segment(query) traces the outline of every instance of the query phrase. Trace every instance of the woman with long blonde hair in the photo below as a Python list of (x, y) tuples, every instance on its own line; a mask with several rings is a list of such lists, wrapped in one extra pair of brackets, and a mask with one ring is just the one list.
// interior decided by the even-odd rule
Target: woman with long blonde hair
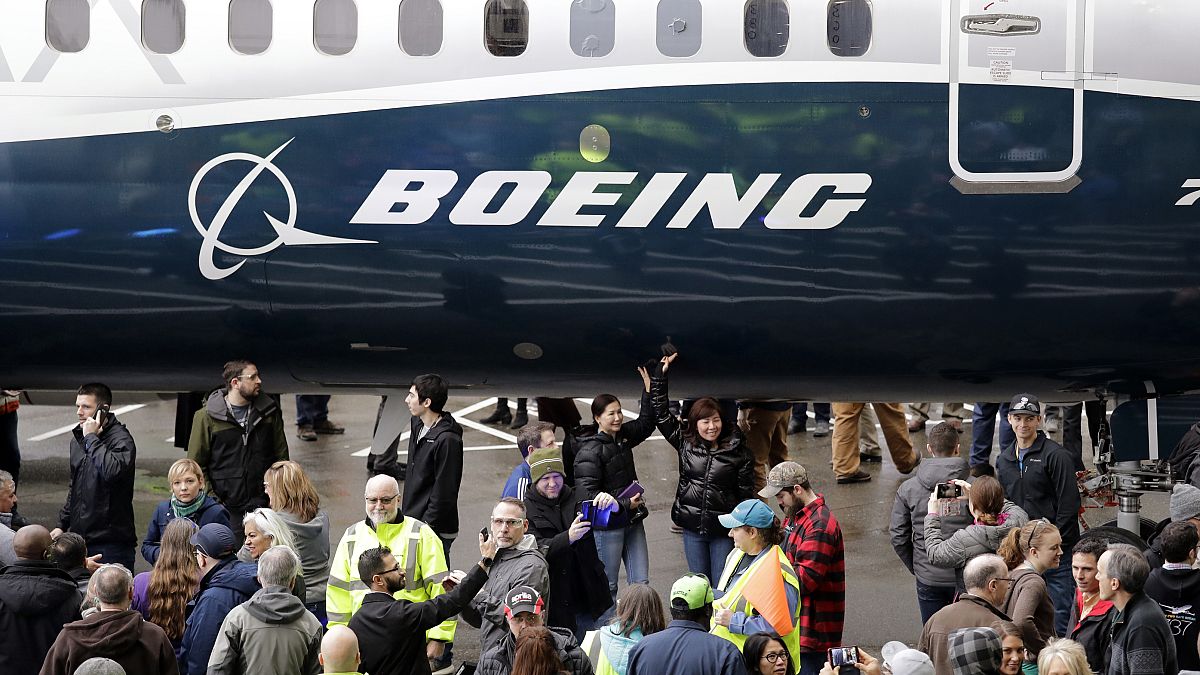
[(139, 610), (145, 618), (163, 629), (172, 643), (178, 657), (185, 626), (186, 605), (199, 587), (199, 570), (190, 540), (199, 528), (188, 518), (175, 518), (168, 523), (162, 534), (158, 560), (152, 571), (139, 574), (134, 578), (134, 597), (133, 608)]
[(299, 555), (306, 587), (304, 600), (307, 607), (325, 626), (327, 622), (326, 607), (326, 592), (331, 562), (328, 514), (320, 509), (320, 498), (314, 485), (301, 466), (293, 461), (277, 461), (264, 473), (264, 483), (271, 507), (288, 528), (294, 542), (293, 550)]

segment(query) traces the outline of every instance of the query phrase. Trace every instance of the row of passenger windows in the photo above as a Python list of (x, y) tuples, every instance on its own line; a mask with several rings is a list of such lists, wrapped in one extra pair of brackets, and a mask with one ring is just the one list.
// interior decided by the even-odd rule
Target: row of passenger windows
[[(581, 57), (601, 57), (610, 53), (616, 43), (616, 0), (570, 0), (569, 40), (572, 50)], [(744, 0), (742, 30), (746, 50), (755, 57), (776, 57), (785, 53), (791, 32), (788, 0)], [(700, 0), (659, 0), (656, 17), (656, 40), (659, 51), (668, 57), (688, 57), (697, 53), (701, 47), (702, 8)], [(870, 45), (872, 33), (872, 0), (828, 0), (826, 8), (826, 34), (829, 51), (838, 56), (862, 56)], [(528, 46), (530, 13), (525, 0), (486, 0), (483, 7), (485, 47), (495, 56), (519, 56)], [(398, 44), (410, 56), (432, 56), (441, 50), (443, 34), (443, 9), (440, 0), (400, 0), (398, 22)], [(314, 0), (314, 46), (320, 53), (337, 56), (347, 54), (355, 47), (358, 37), (358, 9), (355, 0)], [(272, 5), (270, 0), (230, 0), (228, 10), (228, 38), (231, 49), (242, 55), (262, 54), (271, 44), (273, 35)], [(145, 49), (158, 54), (172, 54), (183, 46), (186, 28), (185, 0), (141, 0), (141, 39)], [(90, 42), (90, 0), (46, 0), (46, 43), (52, 50), (68, 53), (81, 51)]]

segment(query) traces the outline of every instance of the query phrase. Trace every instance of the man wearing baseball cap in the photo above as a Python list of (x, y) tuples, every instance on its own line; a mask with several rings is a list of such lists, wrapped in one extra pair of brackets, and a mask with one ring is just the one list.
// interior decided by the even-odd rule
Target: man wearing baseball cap
[(1062, 538), (1063, 551), (1059, 566), (1049, 569), (1043, 574), (1055, 611), (1055, 630), (1058, 635), (1068, 634), (1071, 607), (1074, 601), (1075, 587), (1071, 568), (1072, 548), (1080, 537), (1078, 518), (1081, 502), (1075, 471), (1076, 466), (1069, 452), (1039, 431), (1042, 421), (1042, 405), (1034, 394), (1024, 393), (1013, 397), (1010, 403), (1008, 419), (1015, 436), (1014, 442), (1003, 448), (997, 459), (997, 477), (1004, 489), (1006, 498), (1024, 509), (1032, 520), (1046, 518), (1056, 526)]
[(781, 548), (793, 567), (799, 584), (800, 603), (799, 636), (800, 661), (793, 664), (798, 675), (815, 675), (820, 672), (827, 650), (841, 645), (845, 611), (845, 577), (844, 542), (839, 523), (827, 506), (823, 497), (813, 491), (805, 467), (787, 460), (770, 469), (766, 487), (758, 494), (765, 499), (776, 498), (785, 517), (782, 524), (783, 538)]
[(201, 575), (201, 579), (194, 606), (187, 619), (179, 655), (179, 675), (201, 675), (207, 672), (208, 661), (225, 617), (235, 607), (245, 602), (259, 590), (256, 564), (239, 562), (236, 557), (237, 546), (233, 532), (226, 524), (210, 523), (203, 526), (190, 540)]
[[(481, 655), (477, 673), (481, 675), (509, 675), (514, 661), (517, 638), (525, 628), (543, 626), (545, 606), (545, 600), (536, 588), (522, 585), (513, 588), (507, 593), (503, 608), (509, 631), (499, 643)], [(572, 675), (593, 675), (592, 664), (580, 649), (571, 632), (562, 628), (548, 627), (557, 653), (566, 671)]]
[(627, 675), (732, 675), (744, 675), (746, 671), (739, 650), (732, 642), (710, 634), (708, 628), (713, 612), (714, 594), (708, 579), (700, 574), (688, 574), (676, 581), (671, 588), (670, 601), (671, 621), (666, 629), (645, 637), (636, 644), (629, 654)]

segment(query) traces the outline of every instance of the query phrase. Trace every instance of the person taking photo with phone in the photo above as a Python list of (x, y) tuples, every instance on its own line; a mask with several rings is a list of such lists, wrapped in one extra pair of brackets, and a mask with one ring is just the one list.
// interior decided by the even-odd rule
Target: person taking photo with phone
[(684, 549), (689, 571), (702, 574), (711, 579), (721, 578), (725, 560), (734, 547), (727, 530), (718, 520), (719, 516), (730, 512), (738, 503), (755, 497), (755, 460), (734, 420), (723, 420), (720, 405), (714, 398), (706, 397), (696, 400), (689, 409), (687, 425), (683, 425), (669, 410), (668, 370), (678, 356), (677, 352), (662, 358), (652, 374), (640, 367), (643, 377), (649, 377), (654, 416), (657, 428), (678, 453), (679, 480), (671, 512), (671, 520), (682, 528)]
[[(925, 548), (930, 563), (936, 566), (955, 570), (958, 592), (965, 591), (961, 571), (968, 561), (978, 555), (996, 552), (1010, 530), (1021, 527), (1028, 522), (1028, 516), (1023, 509), (1005, 498), (1002, 486), (997, 480), (989, 476), (981, 476), (972, 484), (959, 480), (936, 486), (930, 494), (923, 532)], [(973, 523), (955, 531), (947, 539), (943, 535), (943, 518), (953, 518), (946, 509), (947, 505), (961, 507), (960, 495), (965, 495)], [(948, 499), (938, 499), (938, 488), (942, 486), (958, 488), (958, 495)]]
[(133, 570), (138, 540), (133, 511), (133, 496), (136, 449), (134, 440), (126, 427), (110, 411), (112, 392), (105, 384), (89, 383), (77, 390), (76, 413), (79, 424), (72, 431), (70, 446), (70, 475), (67, 499), (60, 512), (58, 527), (51, 532), (52, 539), (66, 530), (83, 536), (93, 560), (98, 553), (100, 563), (117, 563)]

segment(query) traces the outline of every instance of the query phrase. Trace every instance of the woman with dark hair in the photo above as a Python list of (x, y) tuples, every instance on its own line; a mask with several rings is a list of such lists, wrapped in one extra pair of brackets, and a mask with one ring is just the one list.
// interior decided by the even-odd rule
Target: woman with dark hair
[[(756, 497), (739, 503), (731, 513), (720, 516), (719, 523), (728, 528), (735, 547), (726, 560), (722, 576), (714, 588), (712, 633), (733, 643), (740, 651), (748, 636), (760, 632), (777, 633), (789, 654), (789, 660), (794, 664), (800, 663), (800, 592), (799, 581), (793, 566), (779, 546), (782, 536), (779, 522), (771, 508)], [(780, 586), (783, 590), (783, 597), (775, 597), (771, 607), (756, 607), (749, 597), (760, 598), (764, 592), (775, 592)], [(771, 580), (772, 573), (781, 576), (782, 584)]]
[(1062, 540), (1057, 527), (1044, 518), (1010, 530), (997, 552), (1004, 559), (1010, 570), (1009, 588), (1001, 609), (1021, 630), (1027, 655), (1023, 670), (1036, 673), (1036, 658), (1050, 638), (1054, 637), (1054, 608), (1042, 573), (1058, 567), (1062, 553)]
[(1019, 675), (1026, 659), (1023, 638), (1021, 631), (1015, 624), (1009, 621), (998, 621), (990, 627), (1001, 637), (1002, 655), (1000, 670), (1001, 675)]
[(738, 503), (755, 497), (755, 461), (738, 426), (722, 419), (720, 403), (709, 397), (697, 399), (688, 411), (688, 425), (684, 427), (668, 409), (669, 402), (667, 373), (678, 352), (662, 359), (650, 381), (650, 393), (658, 430), (677, 451), (679, 458), (679, 481), (671, 512), (672, 520), (682, 528), (685, 557), (691, 572), (703, 574), (711, 580), (720, 578), (727, 558), (733, 547), (726, 528), (718, 522), (719, 515), (731, 512)]
[(787, 650), (778, 636), (771, 633), (757, 633), (748, 637), (743, 646), (743, 658), (749, 675), (794, 675), (795, 671)]
[(305, 585), (305, 606), (325, 625), (327, 621), (325, 597), (331, 563), (329, 533), (329, 516), (320, 508), (320, 498), (312, 482), (299, 464), (293, 461), (277, 461), (264, 474), (264, 484), (271, 508), (287, 527), (294, 542), (294, 550), (300, 558)]
[(649, 391), (650, 385), (649, 377), (643, 372), (643, 386), (638, 419), (626, 422), (620, 400), (610, 394), (601, 394), (592, 401), (591, 410), (595, 424), (594, 433), (581, 435), (574, 463), (576, 489), (583, 500), (592, 500), (597, 509), (615, 508), (607, 526), (592, 525), (597, 551), (608, 578), (610, 594), (615, 601), (621, 563), (625, 564), (628, 584), (648, 583), (649, 568), (648, 549), (643, 521), (648, 514), (640, 489), (632, 449), (647, 439), (656, 428)]
[(511, 675), (559, 675), (565, 672), (564, 664), (559, 656), (554, 635), (549, 629), (543, 626), (528, 626), (522, 630), (516, 639), (516, 646)]
[(176, 518), (169, 521), (161, 535), (158, 559), (152, 571), (138, 574), (134, 579), (134, 596), (132, 608), (141, 612), (144, 618), (162, 628), (170, 640), (178, 658), (185, 626), (187, 604), (199, 587), (199, 569), (190, 539), (198, 530), (197, 525), (188, 518)]
[(664, 607), (657, 591), (645, 584), (633, 584), (625, 587), (619, 594), (614, 618), (607, 626), (587, 633), (581, 644), (581, 648), (591, 661), (595, 675), (627, 675), (629, 653), (642, 638), (667, 628)]
[(956, 569), (960, 593), (964, 590), (962, 582), (962, 570), (968, 560), (980, 554), (995, 553), (1010, 529), (1022, 527), (1028, 520), (1028, 515), (1023, 509), (1005, 498), (1003, 487), (994, 477), (981, 476), (972, 483), (959, 480), (954, 482), (965, 494), (974, 523), (954, 532), (949, 538), (943, 539), (936, 489), (931, 493), (924, 525), (924, 539), (926, 552), (930, 563), (939, 567)]

